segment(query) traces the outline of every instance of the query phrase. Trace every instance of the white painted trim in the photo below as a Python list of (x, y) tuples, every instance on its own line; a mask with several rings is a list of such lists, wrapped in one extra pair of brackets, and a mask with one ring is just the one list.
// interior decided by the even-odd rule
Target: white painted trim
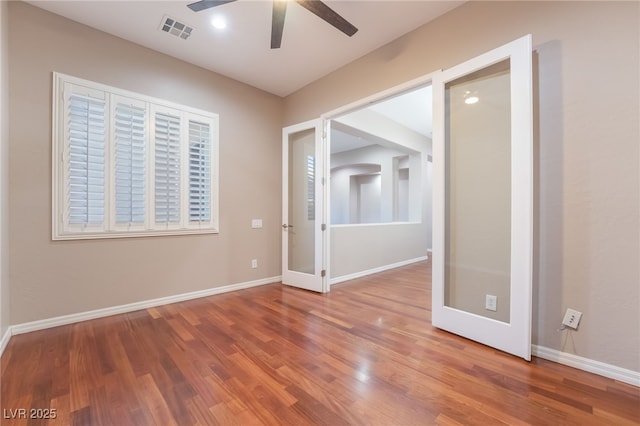
[(272, 283), (276, 283), (281, 281), (281, 276), (276, 276), (248, 282), (234, 284), (203, 290), (137, 302), (79, 313), (67, 315), (10, 326), (10, 335), (16, 335), (84, 321), (119, 314), (126, 313), (149, 308), (184, 301), (240, 290)]
[(331, 285), (339, 283), (346, 281), (355, 279), (374, 274), (388, 270), (393, 269), (404, 266), (421, 261), (428, 260), (428, 256), (424, 256), (416, 258), (410, 259), (403, 261), (378, 267), (371, 269), (350, 274), (344, 275), (330, 279), (330, 283)]
[(634, 371), (598, 361), (593, 360), (573, 354), (560, 351), (542, 346), (532, 345), (532, 354), (537, 357), (592, 373), (622, 382), (635, 386), (640, 387), (640, 372)]
[(0, 357), (1, 357), (8, 344), (10, 339), (12, 335), (12, 330), (10, 326), (9, 326), (0, 340)]
[(379, 92), (358, 100), (325, 113), (320, 116), (326, 119), (330, 120), (357, 110), (364, 108), (381, 101), (431, 84), (434, 74), (442, 70), (436, 70), (435, 72), (429, 73)]

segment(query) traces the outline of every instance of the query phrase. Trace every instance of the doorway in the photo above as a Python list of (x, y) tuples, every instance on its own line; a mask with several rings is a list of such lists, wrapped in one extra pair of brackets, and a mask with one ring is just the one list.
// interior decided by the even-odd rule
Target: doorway
[[(368, 207), (377, 196), (380, 200), (379, 218), (391, 218), (390, 222), (334, 224), (329, 232), (325, 232), (331, 221), (329, 209), (323, 209), (322, 224), (315, 229), (316, 241), (322, 244), (322, 291), (329, 291), (329, 284), (401, 266), (417, 259), (403, 259), (372, 268), (365, 263), (391, 252), (395, 257), (414, 242), (424, 242), (426, 236), (410, 225), (425, 225), (423, 210), (412, 208), (411, 199), (424, 204), (423, 184), (428, 173), (422, 163), (430, 156), (424, 137), (413, 146), (410, 138), (391, 136), (389, 119), (368, 107), (433, 83), (434, 127), (434, 176), (432, 325), (530, 360), (531, 356), (532, 224), (533, 199), (532, 54), (532, 36), (527, 35), (446, 70), (407, 84), (404, 90), (395, 90), (324, 115), (320, 119), (323, 137), (319, 136), (318, 125), (313, 125), (316, 157), (326, 160), (319, 180), (315, 175), (315, 203), (330, 201), (330, 170), (332, 166), (332, 140), (334, 127), (358, 139), (360, 154), (356, 159), (349, 148), (347, 165), (375, 164), (374, 159), (384, 162), (388, 176), (385, 180), (381, 163), (379, 180), (372, 171), (367, 179), (351, 174), (349, 192), (354, 186), (355, 195), (349, 195), (349, 208), (362, 209), (362, 186), (367, 184)], [(496, 281), (508, 284), (507, 303), (500, 303), (498, 295), (485, 285), (476, 296), (486, 292), (484, 310), (495, 312), (507, 308), (508, 316), (495, 317), (459, 301), (472, 292), (456, 290), (467, 284), (478, 286), (477, 276), (506, 275), (505, 280), (484, 280), (491, 285)], [(484, 258), (476, 253), (491, 252), (495, 245), (492, 240), (483, 237), (481, 245), (476, 244), (477, 235), (484, 235), (499, 233), (498, 240), (505, 248), (497, 251), (500, 255), (498, 265), (508, 265), (508, 275), (501, 270), (487, 270)], [(475, 189), (477, 169), (469, 166), (489, 159), (494, 152), (499, 161), (482, 172), (488, 175), (500, 170), (500, 178)], [(500, 214), (489, 213), (480, 226), (466, 226), (476, 220), (478, 207), (497, 206)], [(404, 197), (408, 200), (408, 222), (400, 221), (399, 201)], [(476, 202), (476, 191), (496, 191), (501, 197), (485, 197)], [(408, 197), (402, 196), (399, 180), (409, 178)], [(474, 262), (460, 262), (459, 247), (474, 247), (463, 254)], [(283, 229), (290, 228), (285, 200)], [(286, 181), (288, 147), (284, 148), (283, 161)], [(357, 268), (356, 272), (339, 271), (342, 264)], [(287, 262), (287, 242), (283, 241), (283, 261)], [(342, 227), (348, 231), (340, 242), (342, 232), (332, 232)], [(287, 199), (292, 195), (285, 184), (283, 194)], [(467, 232), (458, 234), (458, 225), (464, 225)], [(288, 144), (290, 135), (285, 128), (284, 143)], [(487, 103), (473, 112), (468, 107)], [(408, 171), (401, 166), (408, 155)], [(362, 222), (362, 214), (348, 216)], [(492, 133), (498, 128), (501, 137)], [(363, 126), (363, 115), (368, 124)], [(329, 283), (326, 276), (334, 277)], [(412, 217), (421, 220), (414, 223)]]
[(432, 100), (430, 79), (424, 78), (380, 94), (326, 115), (327, 122), (328, 200), (329, 208), (328, 223), (330, 245), (328, 263), (329, 284), (334, 284), (420, 261), (427, 259), (431, 246), (431, 164)]

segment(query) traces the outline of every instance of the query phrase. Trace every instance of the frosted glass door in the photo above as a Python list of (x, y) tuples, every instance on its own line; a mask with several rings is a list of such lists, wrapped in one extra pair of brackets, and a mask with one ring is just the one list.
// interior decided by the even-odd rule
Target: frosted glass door
[(283, 134), (283, 283), (289, 285), (320, 292), (326, 291), (323, 270), (323, 237), (322, 224), (323, 212), (322, 157), (321, 122), (319, 120), (285, 128)]
[(531, 37), (527, 36), (436, 75), (433, 81), (434, 105), (434, 222), (432, 322), (435, 326), (530, 360), (531, 353), (531, 270), (532, 246), (532, 117)]

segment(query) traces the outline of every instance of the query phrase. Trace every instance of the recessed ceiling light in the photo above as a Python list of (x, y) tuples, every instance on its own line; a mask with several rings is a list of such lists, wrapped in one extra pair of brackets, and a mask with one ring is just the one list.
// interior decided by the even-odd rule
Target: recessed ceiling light
[(211, 21), (211, 25), (215, 28), (220, 30), (226, 28), (227, 24), (226, 20), (223, 16), (219, 15), (217, 15), (213, 17)]

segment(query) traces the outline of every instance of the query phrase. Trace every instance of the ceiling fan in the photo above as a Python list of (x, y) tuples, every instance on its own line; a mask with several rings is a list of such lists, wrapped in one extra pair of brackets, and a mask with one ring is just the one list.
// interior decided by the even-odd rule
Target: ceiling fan
[[(358, 29), (320, 0), (292, 0), (344, 33), (351, 38), (358, 30)], [(271, 48), (274, 49), (280, 48), (282, 39), (287, 3), (290, 1), (284, 0), (273, 0), (271, 39)], [(238, 0), (201, 0), (187, 5), (190, 9), (196, 12), (219, 6), (224, 4), (233, 2)]]

